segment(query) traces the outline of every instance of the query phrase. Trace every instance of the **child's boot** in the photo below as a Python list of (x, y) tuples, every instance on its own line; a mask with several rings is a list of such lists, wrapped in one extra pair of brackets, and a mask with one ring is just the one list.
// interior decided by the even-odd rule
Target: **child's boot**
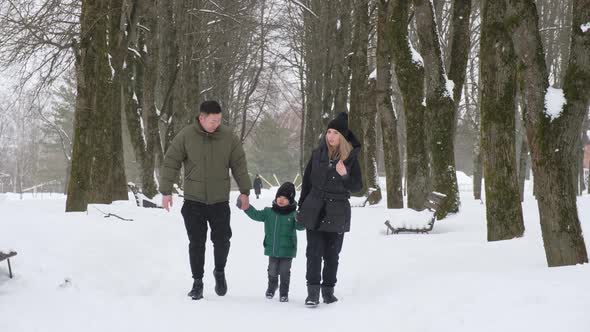
[(339, 300), (334, 296), (334, 287), (329, 287), (323, 286), (321, 287), (322, 299), (323, 297), (323, 302), (329, 304), (335, 302)]
[(280, 298), (280, 302), (288, 302), (288, 295), (289, 291), (290, 277), (285, 278), (281, 277), (280, 290), (279, 288)]
[(278, 287), (278, 277), (274, 277), (269, 275), (268, 278), (268, 287), (266, 291), (266, 297), (267, 299), (271, 299), (273, 298)]

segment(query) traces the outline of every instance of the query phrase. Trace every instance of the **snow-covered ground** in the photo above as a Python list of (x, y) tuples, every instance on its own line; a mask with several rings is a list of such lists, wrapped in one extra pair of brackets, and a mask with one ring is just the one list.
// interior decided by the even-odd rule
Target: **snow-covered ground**
[[(208, 242), (204, 300), (192, 301), (186, 295), (192, 283), (188, 262), (187, 239), (180, 212), (182, 202), (177, 197), (172, 211), (136, 208), (134, 200), (90, 207), (89, 212), (64, 214), (65, 197), (58, 195), (26, 196), (21, 201), (17, 195), (0, 194), (0, 249), (15, 249), (19, 254), (11, 260), (15, 278), (9, 280), (6, 261), (0, 263), (0, 331), (102, 331), (356, 331), (478, 331), (590, 331), (590, 265), (583, 265), (547, 269), (535, 202), (529, 190), (524, 204), (526, 233), (522, 239), (491, 243), (486, 242), (485, 207), (480, 201), (473, 201), (471, 192), (463, 191), (461, 212), (435, 224), (434, 231), (427, 235), (403, 234), (385, 236), (385, 205), (353, 209), (352, 231), (345, 236), (336, 291), (340, 301), (330, 305), (321, 304), (317, 309), (305, 309), (305, 234), (300, 232), (298, 257), (293, 261), (290, 303), (265, 299), (267, 258), (262, 254), (263, 225), (248, 219), (244, 213), (232, 206), (232, 247), (226, 270), (229, 290), (224, 298), (214, 294), (212, 247)], [(579, 212), (584, 230), (590, 230), (590, 195), (579, 197)], [(260, 200), (253, 199), (252, 203), (257, 209), (269, 205), (274, 196), (274, 191), (265, 190)], [(104, 218), (100, 210), (134, 220), (124, 222), (114, 217)], [(403, 218), (407, 210), (390, 212), (396, 218)], [(231, 193), (233, 202), (238, 193)]]

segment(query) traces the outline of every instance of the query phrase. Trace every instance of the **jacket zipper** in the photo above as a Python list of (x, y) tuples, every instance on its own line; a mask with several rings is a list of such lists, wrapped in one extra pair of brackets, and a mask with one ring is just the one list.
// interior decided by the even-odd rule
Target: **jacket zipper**
[(276, 258), (276, 247), (277, 245), (276, 240), (277, 222), (278, 216), (275, 216), (275, 225), (273, 235), (273, 254)]

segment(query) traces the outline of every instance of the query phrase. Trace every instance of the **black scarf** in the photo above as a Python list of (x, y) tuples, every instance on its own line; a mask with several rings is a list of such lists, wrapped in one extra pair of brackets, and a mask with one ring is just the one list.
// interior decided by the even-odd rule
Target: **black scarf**
[(291, 213), (296, 210), (297, 206), (298, 205), (294, 202), (286, 206), (282, 207), (278, 206), (276, 202), (276, 200), (274, 200), (272, 206), (272, 210), (279, 214), (284, 215)]

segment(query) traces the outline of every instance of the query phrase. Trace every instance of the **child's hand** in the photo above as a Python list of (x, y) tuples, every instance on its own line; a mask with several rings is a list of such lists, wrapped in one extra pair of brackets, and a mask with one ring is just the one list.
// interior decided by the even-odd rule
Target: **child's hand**
[(247, 195), (241, 194), (238, 198), (238, 208), (239, 208), (244, 211), (248, 209), (249, 207), (249, 198)]

